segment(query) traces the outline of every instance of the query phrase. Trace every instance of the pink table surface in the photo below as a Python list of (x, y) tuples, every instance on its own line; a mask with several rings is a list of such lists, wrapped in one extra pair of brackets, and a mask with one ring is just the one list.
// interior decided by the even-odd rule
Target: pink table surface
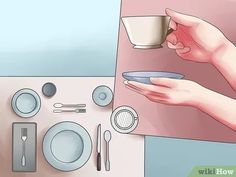
[[(185, 61), (179, 58), (173, 50), (167, 48), (164, 43), (164, 48), (160, 49), (142, 50), (134, 49), (129, 40), (122, 22), (120, 22), (119, 40), (118, 51), (116, 76), (115, 85), (115, 97), (114, 108), (123, 105), (128, 105), (134, 108), (138, 114), (140, 119), (139, 124), (133, 133), (136, 134), (183, 138), (202, 140), (229, 142), (236, 142), (236, 132), (223, 125), (207, 115), (194, 108), (181, 106), (167, 106), (151, 102), (141, 95), (126, 89), (123, 83), (122, 73), (128, 71), (170, 71), (184, 74), (186, 79), (195, 81), (206, 87), (229, 96), (236, 99), (236, 95), (222, 75), (212, 66), (208, 64), (196, 63), (189, 61)], [(236, 24), (231, 20), (235, 18), (236, 1), (224, 0), (226, 1), (216, 0), (200, 0), (196, 1), (182, 0), (177, 1), (173, 0), (147, 0), (143, 1), (129, 0), (122, 0), (121, 16), (161, 15), (165, 14), (165, 8), (171, 8), (184, 13), (194, 15), (206, 20), (219, 27), (232, 42), (236, 43)]]
[[(114, 77), (0, 77), (0, 128), (1, 132), (0, 139), (0, 177), (44, 177), (48, 176), (65, 177), (90, 177), (94, 176), (115, 177), (128, 177), (133, 176), (140, 177), (144, 177), (144, 137), (142, 136), (126, 135), (120, 134), (114, 131), (110, 124), (110, 116), (112, 112), (111, 106), (103, 108), (101, 108), (95, 105), (92, 100), (92, 91), (99, 85), (108, 85), (113, 91), (114, 83)], [(42, 143), (43, 137), (47, 130), (53, 125), (59, 122), (67, 120), (77, 122), (87, 129), (90, 134), (92, 140), (93, 148), (92, 154), (88, 162), (81, 169), (71, 172), (62, 172), (55, 169), (48, 164), (45, 159), (42, 152)], [(32, 173), (12, 172), (12, 122), (36, 122), (38, 127), (37, 136), (37, 172)], [(42, 106), (40, 112), (34, 117), (30, 119), (24, 119), (17, 116), (11, 109), (11, 99), (14, 93), (22, 88), (30, 88), (36, 91), (41, 96)], [(110, 151), (111, 171), (107, 172), (104, 168), (105, 152), (105, 145), (102, 138), (102, 171), (97, 173), (96, 166), (96, 128), (100, 122), (102, 125), (102, 133), (107, 129), (112, 132), (112, 138), (110, 146)], [(52, 113), (54, 102), (69, 103), (83, 103), (87, 104), (87, 113), (85, 114), (68, 113), (58, 114)], [(42, 85), (47, 82), (53, 82), (57, 87), (57, 92), (55, 96), (50, 99), (47, 98), (42, 95), (41, 91)]]

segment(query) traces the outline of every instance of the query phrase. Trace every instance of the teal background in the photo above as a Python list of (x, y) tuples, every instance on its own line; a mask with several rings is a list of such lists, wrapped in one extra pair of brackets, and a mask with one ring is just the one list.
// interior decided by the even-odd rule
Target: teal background
[(211, 142), (190, 140), (178, 139), (169, 138), (151, 137), (146, 137), (146, 141), (145, 145), (146, 149), (146, 156), (145, 165), (146, 177), (187, 177), (190, 173), (194, 166), (217, 165), (221, 165), (225, 166), (229, 165), (236, 166), (236, 154), (235, 152), (236, 148), (236, 144), (222, 143)]
[[(120, 8), (120, 0), (105, 0), (95, 1), (89, 0), (85, 1), (79, 0), (42, 0), (38, 1), (28, 0), (8, 0), (6, 1), (0, 0), (0, 20), (1, 24), (0, 31), (0, 75), (3, 76), (114, 76), (115, 72), (116, 51), (117, 45)], [(146, 177), (183, 177), (187, 176), (195, 165), (236, 165), (236, 144), (230, 144), (220, 143), (153, 137), (146, 137), (145, 140), (145, 173)]]
[(115, 62), (117, 45), (119, 17), (120, 9), (120, 0), (102, 0), (98, 1), (88, 0), (26, 0), (0, 0), (0, 76), (16, 76), (20, 75), (41, 76), (76, 76), (99, 75), (101, 76), (114, 75)]

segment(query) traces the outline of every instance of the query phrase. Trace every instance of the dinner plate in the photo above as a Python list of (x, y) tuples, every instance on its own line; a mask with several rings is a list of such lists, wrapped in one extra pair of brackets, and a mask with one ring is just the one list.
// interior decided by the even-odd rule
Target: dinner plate
[(44, 137), (43, 144), (43, 153), (45, 158), (50, 165), (57, 169), (61, 171), (72, 171), (80, 168), (89, 160), (92, 150), (92, 142), (89, 133), (80, 125), (74, 122), (64, 121), (66, 122), (61, 122), (51, 127), (47, 132)]
[(27, 118), (35, 116), (39, 111), (41, 106), (41, 101), (39, 96), (34, 90), (27, 88), (23, 89), (22, 89), (16, 92), (12, 98), (11, 104), (12, 106), (13, 111), (19, 116), (23, 118)]
[(122, 75), (123, 77), (129, 81), (134, 81), (146, 84), (152, 84), (150, 80), (151, 77), (155, 78), (168, 78), (177, 79), (181, 79), (185, 76), (184, 75), (177, 73), (172, 72), (156, 71), (150, 71), (146, 72), (144, 71), (138, 72), (140, 71), (136, 71), (132, 72), (124, 72)]

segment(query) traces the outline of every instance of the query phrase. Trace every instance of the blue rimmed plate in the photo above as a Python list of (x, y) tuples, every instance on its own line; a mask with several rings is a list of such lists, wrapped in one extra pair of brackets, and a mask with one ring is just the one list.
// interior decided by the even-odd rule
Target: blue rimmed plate
[(125, 72), (122, 74), (123, 78), (127, 79), (129, 81), (134, 81), (146, 84), (152, 84), (150, 80), (150, 78), (168, 78), (177, 79), (181, 79), (185, 76), (184, 75), (177, 73), (172, 72), (156, 71), (147, 71), (149, 72), (141, 71), (136, 71), (132, 72)]
[(80, 125), (74, 122), (67, 121), (61, 122), (51, 127), (47, 132), (44, 137), (43, 144), (43, 153), (48, 163), (55, 168), (61, 171), (72, 171), (80, 168), (89, 160), (92, 150), (92, 142), (89, 133)]
[(12, 106), (13, 111), (19, 116), (23, 118), (29, 118), (35, 116), (39, 111), (41, 107), (41, 101), (39, 95), (33, 90), (28, 88), (24, 88), (16, 92), (12, 98), (11, 104)]

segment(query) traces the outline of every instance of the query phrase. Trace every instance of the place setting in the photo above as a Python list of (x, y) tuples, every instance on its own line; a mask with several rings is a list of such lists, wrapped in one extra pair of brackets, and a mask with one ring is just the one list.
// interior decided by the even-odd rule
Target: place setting
[[(70, 120), (70, 121), (59, 120), (53, 125), (49, 127), (42, 137), (42, 142), (38, 142), (38, 130), (39, 122), (36, 120), (39, 119), (43, 103), (54, 97), (58, 93), (45, 94), (45, 83), (42, 87), (42, 93), (37, 92), (32, 88), (26, 88), (20, 89), (13, 94), (11, 100), (11, 108), (13, 112), (21, 121), (13, 122), (12, 125), (12, 150), (12, 171), (16, 173), (19, 172), (38, 172), (37, 165), (37, 151), (41, 151), (43, 155), (43, 158), (48, 165), (58, 171), (65, 172), (69, 172), (78, 170), (84, 167), (91, 158), (96, 158), (96, 164), (94, 164), (94, 170), (98, 171), (111, 171), (113, 167), (113, 154), (111, 150), (114, 136), (114, 132), (117, 132), (115, 138), (119, 134), (126, 134), (133, 131), (138, 123), (138, 116), (132, 108), (127, 107), (123, 107), (111, 113), (109, 119), (105, 125), (102, 120), (101, 123), (97, 124), (93, 131), (96, 132), (96, 138), (92, 137), (92, 132), (85, 126), (81, 123)], [(58, 114), (62, 114), (66, 117), (72, 115), (88, 114), (87, 109), (89, 110), (88, 103), (66, 103), (62, 102), (55, 102), (52, 106), (51, 113), (55, 118)], [(112, 104), (113, 98), (113, 94), (112, 89), (105, 85), (101, 85), (96, 87), (95, 86), (90, 96), (93, 106), (103, 108), (108, 107)], [(38, 149), (37, 143), (42, 143), (42, 149)], [(56, 87), (54, 83), (53, 88), (54, 92)], [(76, 110), (80, 110), (80, 112), (74, 111)], [(111, 127), (107, 129), (108, 125)], [(92, 157), (94, 155), (97, 157)]]

